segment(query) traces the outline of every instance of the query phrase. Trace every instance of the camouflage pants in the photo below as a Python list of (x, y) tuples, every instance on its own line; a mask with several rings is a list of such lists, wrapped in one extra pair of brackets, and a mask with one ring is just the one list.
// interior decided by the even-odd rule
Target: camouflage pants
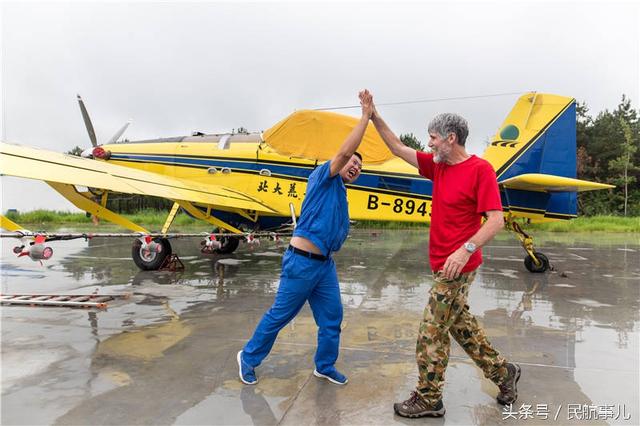
[(445, 279), (441, 272), (434, 273), (434, 284), (430, 292), (430, 299), (424, 311), (424, 317), (419, 329), (416, 352), (419, 375), (417, 390), (427, 401), (434, 404), (442, 398), (445, 372), (449, 359), (450, 343), (449, 332), (483, 372), (485, 376), (497, 384), (501, 383), (507, 375), (505, 360), (491, 345), (476, 319), (469, 311), (467, 300), (470, 286), (475, 276), (475, 271), (462, 274), (453, 280)]

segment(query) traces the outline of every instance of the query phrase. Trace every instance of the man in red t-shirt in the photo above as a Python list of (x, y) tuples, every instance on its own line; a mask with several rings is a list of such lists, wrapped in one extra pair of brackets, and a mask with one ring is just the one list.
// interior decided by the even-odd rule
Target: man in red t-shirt
[[(392, 153), (419, 169), (419, 174), (433, 181), (429, 253), (434, 282), (419, 330), (416, 352), (419, 375), (417, 388), (406, 401), (394, 404), (395, 413), (404, 417), (441, 417), (445, 412), (442, 397), (445, 372), (448, 362), (451, 334), (489, 379), (499, 386), (498, 402), (504, 405), (513, 403), (518, 398), (516, 385), (521, 373), (519, 365), (507, 362), (491, 345), (476, 319), (469, 311), (467, 299), (470, 285), (482, 260), (481, 247), (491, 240), (504, 225), (501, 201), (494, 170), (487, 161), (467, 153), (464, 146), (468, 135), (468, 127), (465, 119), (455, 114), (439, 114), (428, 125), (430, 153), (421, 152), (404, 145), (386, 124), (375, 109), (371, 120)], [(487, 220), (483, 225), (483, 215)]]

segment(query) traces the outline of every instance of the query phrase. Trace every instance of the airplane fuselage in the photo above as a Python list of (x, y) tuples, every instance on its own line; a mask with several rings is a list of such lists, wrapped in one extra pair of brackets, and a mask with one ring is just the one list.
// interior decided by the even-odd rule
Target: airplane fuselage
[[(246, 135), (208, 135), (185, 137), (178, 141), (147, 141), (122, 143), (103, 146), (111, 152), (110, 163), (166, 175), (201, 185), (219, 185), (230, 188), (259, 199), (277, 211), (279, 215), (264, 215), (258, 219), (261, 229), (267, 229), (280, 224), (291, 216), (291, 205), (298, 216), (306, 190), (307, 179), (318, 164), (309, 160), (282, 156), (259, 142), (259, 133)], [(400, 159), (393, 159), (381, 165), (369, 165), (363, 169), (360, 177), (354, 183), (346, 185), (351, 219), (360, 220), (429, 222), (431, 203), (431, 181), (418, 175), (417, 170)], [(232, 222), (247, 222), (221, 209), (216, 215)]]

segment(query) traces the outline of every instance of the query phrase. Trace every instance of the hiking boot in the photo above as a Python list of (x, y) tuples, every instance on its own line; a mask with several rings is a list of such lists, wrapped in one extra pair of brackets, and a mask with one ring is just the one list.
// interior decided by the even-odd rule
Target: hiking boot
[(434, 405), (427, 402), (417, 391), (413, 391), (408, 399), (400, 403), (394, 403), (394, 412), (400, 416), (409, 418), (432, 417), (442, 417), (445, 413), (445, 409), (441, 400)]
[(314, 369), (313, 375), (317, 377), (326, 379), (332, 383), (339, 385), (344, 385), (348, 383), (348, 378), (342, 374), (334, 368), (326, 373), (321, 373)]
[(255, 374), (254, 368), (245, 363), (242, 359), (242, 350), (237, 353), (237, 361), (239, 369), (239, 378), (244, 384), (253, 385), (257, 383), (257, 378)]
[(497, 402), (503, 405), (513, 404), (517, 399), (517, 383), (521, 375), (521, 367), (517, 364), (511, 363), (507, 363), (506, 366), (508, 372), (508, 376), (504, 381), (499, 387), (500, 392), (497, 396)]

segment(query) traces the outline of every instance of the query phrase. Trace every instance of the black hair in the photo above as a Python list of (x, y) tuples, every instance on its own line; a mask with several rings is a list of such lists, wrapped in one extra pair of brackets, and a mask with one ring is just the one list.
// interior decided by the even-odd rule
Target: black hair
[(363, 160), (362, 155), (358, 152), (354, 152), (353, 156), (354, 155), (357, 156), (362, 162)]

